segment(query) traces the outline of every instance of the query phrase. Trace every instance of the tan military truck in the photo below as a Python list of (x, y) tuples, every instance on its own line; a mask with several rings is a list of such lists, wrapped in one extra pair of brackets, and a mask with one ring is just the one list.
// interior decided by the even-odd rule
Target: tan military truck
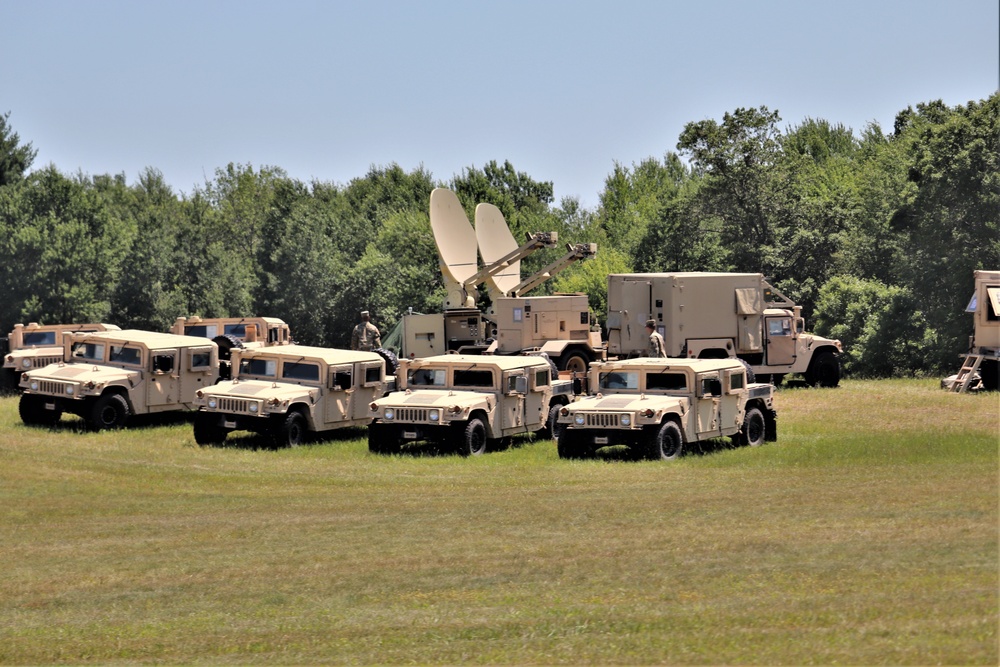
[(25, 371), (61, 361), (63, 357), (63, 334), (67, 332), (81, 332), (119, 330), (116, 325), (99, 323), (79, 324), (59, 324), (43, 325), (33, 322), (26, 325), (16, 324), (8, 337), (7, 351), (4, 356), (2, 385), (4, 389), (17, 387), (20, 374)]
[(965, 311), (973, 314), (974, 324), (973, 334), (969, 341), (969, 350), (964, 356), (963, 364), (958, 374), (948, 378), (942, 382), (943, 386), (954, 392), (963, 393), (971, 389), (982, 389), (988, 391), (1000, 390), (1000, 327), (1000, 271), (976, 270), (974, 274), (974, 292)]
[(22, 393), (19, 409), (22, 422), (32, 425), (53, 425), (66, 412), (80, 416), (95, 430), (121, 428), (134, 415), (194, 409), (193, 401), (196, 391), (215, 383), (218, 377), (218, 346), (204, 338), (138, 330), (65, 334), (62, 362), (23, 373), (20, 382)]
[(592, 455), (603, 446), (625, 445), (649, 459), (668, 460), (679, 458), (687, 444), (728, 436), (738, 443), (754, 446), (777, 439), (776, 414), (773, 404), (774, 386), (763, 383), (749, 383), (745, 366), (736, 359), (700, 360), (680, 359), (634, 358), (592, 364), (588, 374), (589, 395), (561, 408), (557, 418), (559, 432), (557, 447), (560, 458), (577, 458)]
[(231, 376), (230, 356), (233, 349), (255, 348), (293, 344), (289, 327), (285, 322), (278, 318), (266, 317), (206, 318), (195, 316), (178, 318), (169, 331), (174, 334), (204, 337), (214, 341), (219, 347), (220, 369), (220, 377), (228, 380)]
[(194, 436), (197, 443), (204, 445), (222, 443), (230, 431), (246, 430), (269, 436), (278, 446), (297, 446), (311, 434), (346, 427), (367, 425), (370, 421), (369, 406), (372, 401), (383, 396), (394, 379), (386, 376), (384, 359), (374, 352), (351, 351), (299, 345), (234, 350), (232, 359), (234, 372), (232, 379), (198, 391), (194, 401), (199, 410), (194, 423)]
[(399, 453), (403, 444), (423, 440), (440, 443), (465, 455), (482, 455), (490, 444), (516, 434), (549, 431), (559, 407), (568, 403), (572, 395), (572, 381), (555, 379), (551, 360), (536, 356), (463, 355), (442, 355), (418, 359), (401, 361), (397, 376), (398, 390), (372, 402), (369, 416), (373, 421), (368, 430), (369, 450), (375, 453)]
[(806, 333), (801, 308), (771, 286), (761, 274), (745, 273), (681, 272), (677, 273), (613, 274), (608, 276), (608, 355), (621, 357), (646, 355), (650, 340), (644, 324), (651, 319), (657, 323), (657, 330), (663, 337), (668, 357), (687, 358), (741, 358), (749, 364), (755, 377), (779, 384), (787, 374), (802, 374), (809, 385), (831, 387), (838, 386), (841, 377), (840, 358), (842, 347), (840, 341)]

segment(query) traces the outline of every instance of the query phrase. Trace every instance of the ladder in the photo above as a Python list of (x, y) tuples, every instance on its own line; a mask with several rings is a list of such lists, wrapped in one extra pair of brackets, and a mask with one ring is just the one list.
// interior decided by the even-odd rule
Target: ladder
[(984, 356), (979, 354), (968, 354), (965, 358), (962, 366), (957, 375), (955, 380), (950, 389), (952, 393), (966, 393), (974, 378), (979, 368)]

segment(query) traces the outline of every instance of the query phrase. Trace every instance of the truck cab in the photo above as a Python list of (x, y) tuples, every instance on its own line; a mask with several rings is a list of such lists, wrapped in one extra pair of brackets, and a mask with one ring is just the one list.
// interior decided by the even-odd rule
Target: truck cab
[(63, 334), (69, 332), (85, 332), (119, 330), (116, 325), (100, 323), (72, 324), (57, 324), (43, 325), (33, 322), (26, 325), (16, 324), (8, 337), (8, 349), (3, 359), (4, 378), (3, 383), (16, 388), (20, 373), (61, 361), (63, 357)]

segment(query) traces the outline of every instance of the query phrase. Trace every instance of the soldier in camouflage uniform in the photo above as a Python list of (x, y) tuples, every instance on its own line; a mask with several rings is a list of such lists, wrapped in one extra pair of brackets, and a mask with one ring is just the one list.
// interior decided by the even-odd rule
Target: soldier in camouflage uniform
[(656, 331), (656, 321), (651, 319), (646, 322), (646, 329), (649, 336), (649, 346), (647, 352), (647, 357), (662, 358), (667, 358), (664, 340), (661, 334)]
[(369, 310), (360, 312), (361, 322), (353, 328), (351, 343), (351, 350), (370, 351), (377, 348), (381, 348), (381, 338), (379, 330), (370, 321)]

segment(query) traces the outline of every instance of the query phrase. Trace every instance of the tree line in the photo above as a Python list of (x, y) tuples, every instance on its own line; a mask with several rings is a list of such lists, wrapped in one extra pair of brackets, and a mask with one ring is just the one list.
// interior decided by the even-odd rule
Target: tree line
[[(966, 311), (974, 269), (1000, 269), (1000, 93), (951, 108), (936, 100), (898, 113), (891, 134), (873, 122), (857, 136), (845, 126), (814, 118), (782, 129), (779, 113), (765, 107), (737, 109), (720, 119), (687, 123), (673, 151), (629, 165), (614, 163), (595, 209), (583, 208), (574, 197), (554, 202), (553, 185), (516, 170), (508, 160), (469, 167), (445, 182), (421, 168), (408, 172), (396, 165), (376, 166), (346, 184), (296, 181), (278, 167), (228, 164), (190, 194), (177, 194), (155, 168), (146, 168), (131, 185), (123, 175), (64, 174), (52, 165), (31, 171), (37, 151), (12, 129), (9, 112), (0, 116), (0, 328), (8, 332), (14, 323), (106, 321), (126, 327), (165, 331), (179, 315), (225, 316), (264, 315), (285, 319), (298, 342), (345, 348), (359, 310), (370, 310), (384, 335), (406, 311), (439, 312), (445, 295), (428, 214), (429, 192), (440, 185), (455, 190), (472, 220), (475, 204), (488, 201), (501, 209), (516, 239), (535, 231), (557, 231), (562, 241), (599, 243), (597, 256), (558, 275), (535, 293), (586, 292), (597, 322), (606, 319), (606, 275), (619, 272), (712, 271), (761, 272), (801, 306), (814, 332), (843, 340), (845, 371), (856, 376), (880, 377), (951, 372), (967, 346), (972, 322)], [(522, 263), (524, 276), (555, 258), (538, 252)]]

